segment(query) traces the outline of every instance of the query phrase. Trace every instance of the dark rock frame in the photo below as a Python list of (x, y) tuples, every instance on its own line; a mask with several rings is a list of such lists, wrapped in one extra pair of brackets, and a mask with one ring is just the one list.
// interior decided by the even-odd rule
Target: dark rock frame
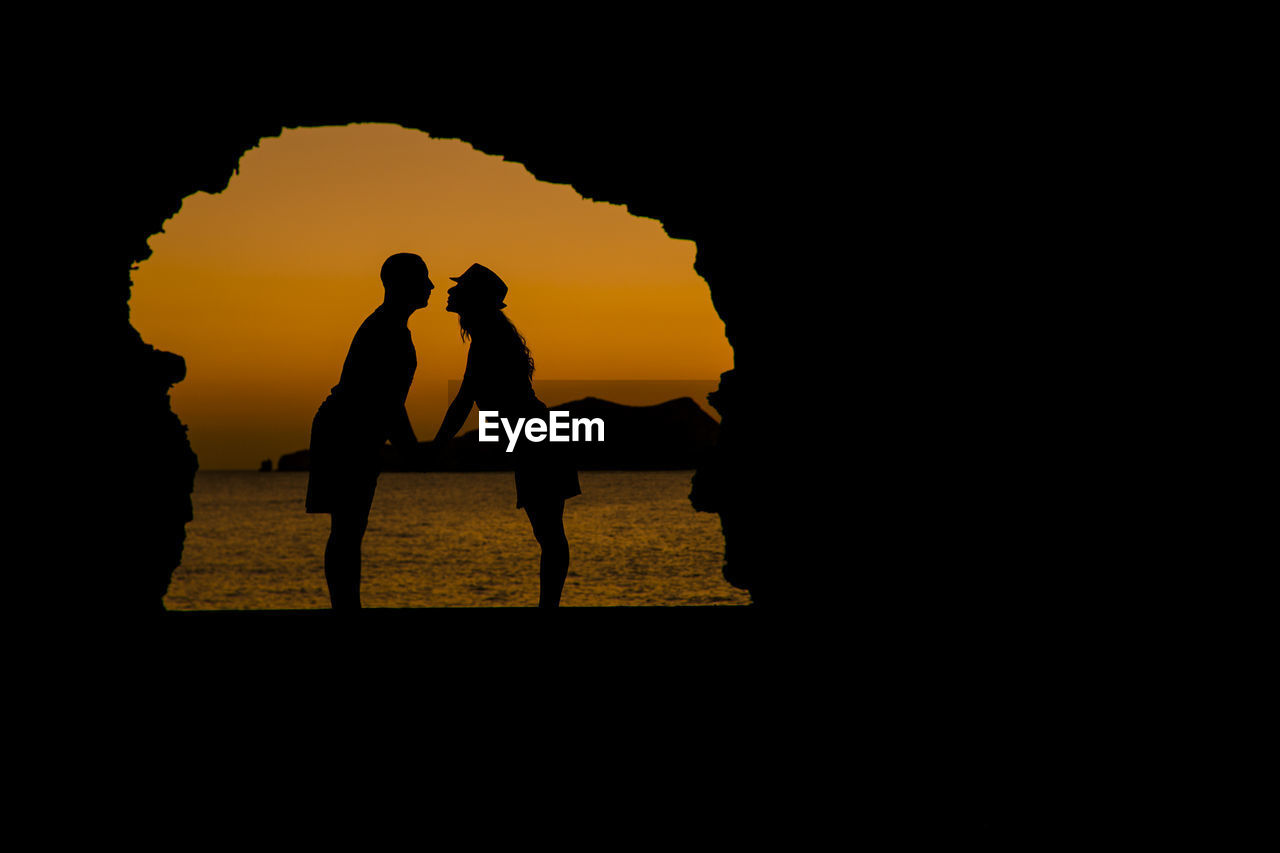
[(646, 106), (620, 101), (583, 111), (580, 104), (551, 102), (483, 115), (450, 107), (312, 106), (287, 104), (277, 109), (189, 103), (180, 111), (146, 117), (107, 116), (61, 166), (93, 188), (85, 215), (100, 226), (81, 241), (77, 296), (85, 322), (70, 353), (86, 394), (84, 411), (106, 415), (93, 418), (95, 443), (115, 449), (91, 474), (112, 493), (96, 506), (86, 536), (98, 558), (87, 569), (85, 588), (94, 604), (125, 612), (160, 610), (170, 575), (179, 563), (196, 464), (180, 420), (169, 408), (168, 391), (186, 372), (180, 356), (154, 350), (128, 323), (129, 269), (150, 255), (147, 241), (193, 192), (225, 189), (243, 153), (284, 128), (386, 122), (468, 142), (481, 151), (521, 163), (539, 180), (569, 184), (588, 199), (625, 204), (634, 215), (658, 218), (670, 236), (697, 242), (696, 270), (706, 281), (734, 353), (734, 370), (724, 376), (715, 403), (724, 420), (716, 463), (696, 475), (695, 505), (721, 515), (726, 541), (726, 577), (762, 604), (782, 603), (800, 594), (803, 569), (817, 558), (812, 530), (817, 516), (802, 499), (814, 474), (797, 458), (779, 426), (780, 416), (800, 414), (789, 400), (811, 377), (816, 365), (806, 362), (802, 334), (778, 334), (777, 310), (792, 298), (793, 276), (835, 275), (836, 271), (806, 270), (817, 210), (803, 208), (792, 188), (813, 168), (812, 154), (742, 105), (704, 104), (687, 98)]

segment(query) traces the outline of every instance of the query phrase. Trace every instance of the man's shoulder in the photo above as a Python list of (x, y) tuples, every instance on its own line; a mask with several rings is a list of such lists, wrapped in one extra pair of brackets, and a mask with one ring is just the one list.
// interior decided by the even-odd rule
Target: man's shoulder
[(359, 326), (355, 334), (355, 339), (367, 338), (375, 336), (384, 337), (392, 327), (385, 313), (376, 308)]

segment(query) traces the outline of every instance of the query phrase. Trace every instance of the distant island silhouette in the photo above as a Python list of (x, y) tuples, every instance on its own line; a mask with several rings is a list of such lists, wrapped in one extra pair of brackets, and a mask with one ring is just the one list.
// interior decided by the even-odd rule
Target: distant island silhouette
[[(574, 418), (602, 418), (606, 425), (604, 442), (567, 444), (577, 468), (588, 470), (680, 470), (696, 468), (715, 444), (719, 433), (719, 424), (690, 397), (682, 397), (651, 406), (630, 406), (594, 397), (585, 398), (550, 407), (551, 411), (569, 411)], [(423, 471), (511, 471), (515, 456), (504, 452), (505, 442), (481, 444), (478, 440), (478, 430), (470, 430), (454, 439), (445, 458), (424, 460), (417, 464), (409, 464), (401, 454), (389, 445), (382, 448), (382, 470), (388, 472)], [(300, 450), (280, 457), (276, 471), (309, 471), (309, 450)]]

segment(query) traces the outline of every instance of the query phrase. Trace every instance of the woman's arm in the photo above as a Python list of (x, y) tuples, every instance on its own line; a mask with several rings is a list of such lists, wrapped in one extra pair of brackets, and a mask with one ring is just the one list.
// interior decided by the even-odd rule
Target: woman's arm
[(451, 440), (459, 431), (469, 415), (474, 404), (474, 399), (465, 375), (458, 392), (448, 409), (440, 427), (435, 437), (435, 444), (443, 444)]

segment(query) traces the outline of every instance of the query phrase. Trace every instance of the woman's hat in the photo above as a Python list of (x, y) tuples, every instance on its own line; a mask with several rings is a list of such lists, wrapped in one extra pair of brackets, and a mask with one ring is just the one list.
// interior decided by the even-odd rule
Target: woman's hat
[(499, 309), (506, 307), (505, 299), (508, 289), (504, 282), (491, 270), (475, 262), (459, 277), (450, 277), (450, 279), (482, 293), (486, 293), (492, 296)]

